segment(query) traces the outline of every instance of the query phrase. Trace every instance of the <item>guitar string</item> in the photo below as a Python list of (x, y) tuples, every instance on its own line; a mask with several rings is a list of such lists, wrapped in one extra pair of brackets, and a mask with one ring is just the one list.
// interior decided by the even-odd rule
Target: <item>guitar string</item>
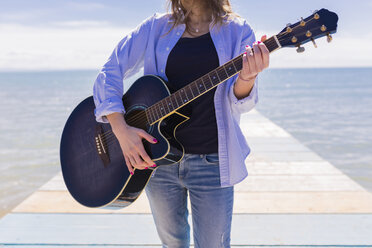
[[(146, 121), (146, 120), (143, 115), (144, 114), (139, 113), (128, 119), (128, 122), (131, 122), (131, 125), (135, 126), (140, 123)], [(217, 77), (222, 77), (222, 73), (228, 75), (226, 76), (230, 76), (225, 72), (225, 69), (221, 67), (218, 68), (213, 71), (219, 76)], [(232, 63), (236, 62), (236, 64), (239, 63), (239, 66), (242, 62), (241, 60), (243, 55), (244, 54), (241, 54), (234, 59), (228, 62), (228, 63), (232, 61)], [(274, 39), (270, 38), (268, 43), (267, 46), (269, 46), (276, 45), (276, 41)], [(164, 100), (163, 98), (162, 100), (156, 103), (151, 106), (153, 108), (158, 108), (159, 110), (160, 105), (164, 104), (160, 102)], [(112, 130), (108, 130), (107, 132), (103, 133), (102, 137), (107, 139), (110, 137), (104, 137), (108, 134), (112, 134)], [(214, 84), (213, 80), (211, 81), (207, 81), (206, 83), (210, 84)], [(281, 37), (280, 41), (285, 41)], [(209, 88), (206, 86), (204, 82), (205, 88)], [(159, 113), (163, 114), (160, 110)], [(209, 73), (213, 73), (214, 72), (212, 71)], [(196, 79), (193, 83), (197, 81)], [(203, 93), (205, 92), (204, 90)]]
[[(143, 115), (144, 114), (139, 113), (135, 115), (128, 120), (129, 121), (133, 123), (132, 125), (138, 124), (139, 122), (143, 122), (145, 119)], [(222, 67), (218, 67), (220, 68), (216, 68), (214, 71), (220, 76), (222, 72), (225, 74), (226, 74), (225, 69)], [(286, 41), (288, 41), (293, 38), (283, 38), (286, 34), (287, 33), (283, 32), (285, 34), (279, 35), (281, 36), (277, 39), (281, 42)], [(276, 42), (272, 37), (267, 40), (269, 40), (267, 45), (269, 46), (275, 44)], [(156, 108), (163, 103), (160, 102), (165, 99), (163, 99), (158, 102), (152, 105), (151, 107)], [(237, 60), (241, 60), (241, 58), (243, 54), (240, 55), (228, 62), (226, 64), (232, 61)], [(113, 131), (110, 130), (105, 133), (102, 134), (104, 135)], [(300, 33), (300, 35), (304, 34), (308, 31), (304, 32)], [(193, 82), (188, 85), (190, 85), (198, 80), (200, 79), (198, 79)], [(309, 31), (311, 30), (318, 29), (316, 28), (312, 28), (314, 29), (310, 29)], [(210, 73), (213, 72), (212, 70)]]
[[(163, 105), (164, 102), (159, 101), (151, 106), (152, 108), (157, 109), (155, 108), (159, 109), (159, 107), (163, 108), (164, 107), (159, 105)], [(135, 119), (141, 118), (140, 122), (141, 121), (143, 121), (143, 117), (139, 114), (134, 116), (128, 121), (136, 122), (137, 120)], [(268, 46), (277, 45), (275, 40), (273, 38), (269, 38), (268, 41)], [(223, 68), (219, 68), (214, 71), (220, 76), (222, 72), (224, 72), (225, 69)], [(235, 59), (235, 62), (237, 62), (236, 60), (241, 60), (241, 56), (238, 56), (237, 59)], [(280, 36), (279, 34), (279, 39), (282, 40)], [(194, 82), (197, 81), (196, 79)], [(191, 85), (192, 83), (188, 84)], [(232, 62), (234, 60), (233, 58)], [(164, 100), (163, 98), (162, 101)], [(179, 92), (178, 94), (180, 94)], [(167, 106), (169, 106), (168, 104)], [(159, 112), (161, 112), (160, 110)], [(173, 106), (173, 103), (172, 104)]]
[[(138, 121), (143, 122), (144, 119), (143, 116), (142, 117), (140, 113), (130, 118), (128, 121), (132, 122), (134, 124), (138, 123)], [(226, 69), (220, 68), (219, 69), (214, 71), (220, 76), (222, 72)], [(154, 104), (150, 107), (156, 108), (159, 108), (162, 103), (158, 102)], [(270, 39), (268, 44), (269, 46), (275, 43), (276, 41), (272, 39), (270, 44)], [(235, 58), (235, 62), (241, 60), (241, 56), (237, 56), (239, 57)], [(194, 82), (197, 81), (196, 79)], [(191, 82), (190, 85), (192, 84)], [(162, 100), (164, 100), (163, 98)], [(173, 106), (173, 103), (172, 104)]]
[[(290, 34), (287, 31), (287, 30), (284, 31), (276, 35), (279, 41), (283, 41), (283, 39), (282, 39), (285, 35)], [(277, 45), (275, 39), (274, 40), (272, 36), (271, 38), (268, 39), (268, 45)], [(309, 20), (305, 22), (307, 23), (309, 23), (314, 19), (314, 15), (313, 17), (309, 19)], [(159, 107), (157, 106), (161, 104), (160, 103), (156, 103), (153, 105), (155, 109), (155, 107), (157, 107)], [(300, 25), (296, 25), (296, 26), (291, 29), (294, 30), (299, 27), (300, 27)], [(136, 116), (132, 116), (133, 120), (134, 120)]]
[[(139, 114), (132, 117), (127, 121), (133, 122), (132, 123), (132, 125), (138, 124), (138, 122), (143, 122), (144, 120), (143, 115), (142, 117), (140, 113)], [(223, 71), (224, 74), (225, 73), (225, 69), (223, 68), (217, 68), (215, 71), (218, 75), (220, 77)], [(274, 40), (275, 39), (269, 38), (267, 44), (269, 46), (276, 45), (276, 41)], [(160, 101), (150, 106), (155, 109), (160, 107), (164, 109), (161, 105)], [(239, 62), (239, 60), (241, 60), (242, 55), (241, 55), (236, 58), (226, 63), (226, 64), (234, 60), (234, 62)], [(191, 90), (191, 85), (197, 81), (200, 79), (198, 79), (193, 82), (189, 84)], [(172, 106), (172, 108), (174, 108), (173, 105), (174, 105), (172, 101), (171, 100)], [(176, 100), (176, 102), (178, 106), (178, 102)], [(166, 99), (162, 99), (161, 101), (162, 101)], [(165, 105), (169, 106), (170, 105), (165, 104)], [(211, 83), (209, 82), (207, 81), (207, 83)], [(204, 84), (206, 87), (205, 83)], [(203, 92), (205, 92), (204, 90)], [(179, 92), (178, 94), (180, 94)], [(159, 112), (161, 112), (160, 110)]]

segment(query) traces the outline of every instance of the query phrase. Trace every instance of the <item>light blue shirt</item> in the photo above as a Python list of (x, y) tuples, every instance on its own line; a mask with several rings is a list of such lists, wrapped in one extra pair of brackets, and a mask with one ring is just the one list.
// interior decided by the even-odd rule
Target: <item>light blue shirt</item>
[[(93, 96), (96, 107), (95, 114), (97, 122), (107, 122), (106, 115), (116, 112), (126, 113), (122, 102), (123, 90), (123, 80), (133, 75), (143, 68), (145, 75), (154, 74), (168, 81), (165, 71), (168, 56), (175, 45), (185, 30), (185, 24), (180, 24), (168, 33), (172, 25), (169, 14), (161, 14), (157, 13), (142, 22), (139, 26), (121, 40), (99, 73), (93, 87)], [(218, 129), (218, 147), (220, 171), (220, 181), (222, 187), (231, 186), (243, 180), (248, 174), (245, 164), (245, 160), (249, 153), (250, 149), (239, 126), (240, 115), (252, 109), (258, 101), (257, 79), (249, 96), (238, 100), (233, 92), (233, 86), (238, 74), (217, 86), (214, 97), (215, 111)], [(218, 54), (220, 65), (225, 63), (243, 53), (246, 45), (252, 45), (255, 40), (254, 32), (246, 21), (240, 17), (232, 20), (224, 20), (225, 25), (219, 26), (210, 24), (210, 34)]]

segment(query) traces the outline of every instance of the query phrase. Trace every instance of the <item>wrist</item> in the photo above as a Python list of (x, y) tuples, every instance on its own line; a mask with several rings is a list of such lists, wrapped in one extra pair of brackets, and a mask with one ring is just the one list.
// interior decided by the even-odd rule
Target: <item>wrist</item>
[(119, 137), (117, 136), (121, 136), (124, 135), (125, 137), (129, 130), (129, 124), (128, 126), (125, 122), (125, 124), (121, 124), (113, 126), (112, 125), (112, 130), (115, 135), (115, 136)]
[(253, 80), (257, 77), (257, 74), (254, 76), (250, 78), (246, 79), (242, 77), (241, 73), (239, 73), (238, 79), (243, 80), (241, 81), (249, 82)]

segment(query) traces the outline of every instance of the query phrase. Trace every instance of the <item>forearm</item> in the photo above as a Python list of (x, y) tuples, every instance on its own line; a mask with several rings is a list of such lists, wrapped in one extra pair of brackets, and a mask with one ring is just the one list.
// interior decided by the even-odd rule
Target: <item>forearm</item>
[(128, 127), (128, 124), (126, 123), (122, 113), (115, 112), (106, 116), (106, 117), (109, 122), (114, 133), (120, 133), (126, 131)]
[(254, 85), (256, 77), (254, 77), (250, 79), (245, 80), (240, 77), (242, 76), (239, 75), (235, 83), (233, 90), (234, 90), (234, 94), (238, 100), (242, 99), (248, 96), (250, 93)]

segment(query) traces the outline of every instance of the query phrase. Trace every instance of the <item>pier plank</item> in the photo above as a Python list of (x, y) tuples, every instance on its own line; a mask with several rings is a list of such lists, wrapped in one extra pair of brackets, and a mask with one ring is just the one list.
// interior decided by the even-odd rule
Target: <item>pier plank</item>
[[(149, 245), (160, 245), (160, 241), (157, 237), (151, 214), (116, 214), (112, 215), (102, 214), (10, 214), (3, 219), (0, 225), (0, 244), (7, 245), (31, 245), (35, 244), (58, 245)], [(280, 245), (307, 246), (316, 245), (320, 246), (325, 245), (331, 246), (338, 245), (348, 246), (372, 245), (372, 215), (359, 214), (345, 215), (335, 215), (323, 214), (319, 215), (283, 214), (268, 214), (264, 215), (238, 214), (233, 216), (231, 245), (244, 245), (257, 246), (262, 245), (275, 246)], [(188, 222), (192, 225), (190, 217)]]

